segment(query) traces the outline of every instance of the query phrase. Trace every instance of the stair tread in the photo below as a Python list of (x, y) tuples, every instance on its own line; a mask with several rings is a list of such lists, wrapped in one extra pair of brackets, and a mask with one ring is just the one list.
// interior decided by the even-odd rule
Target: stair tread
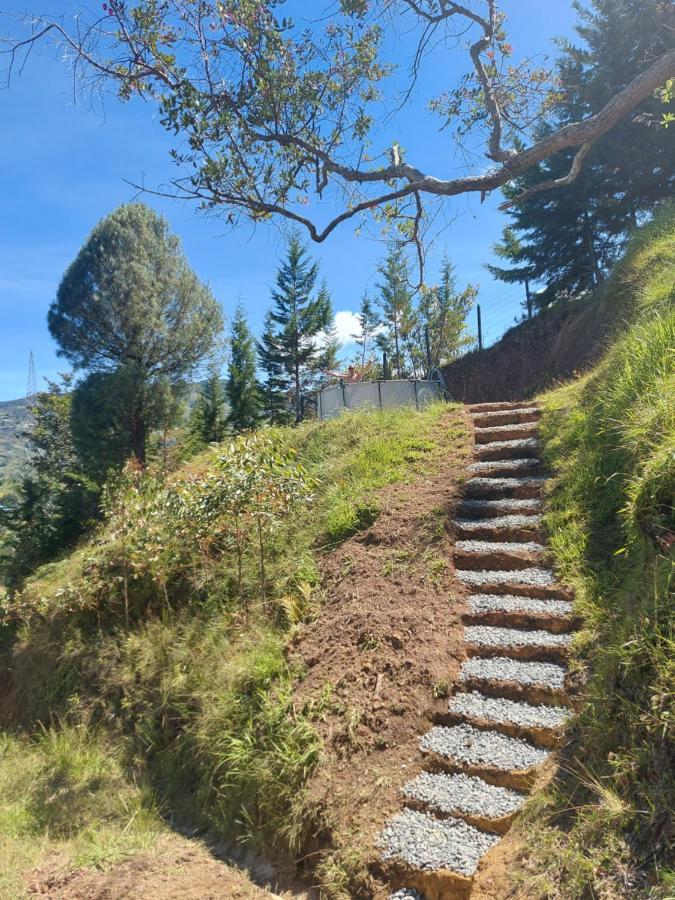
[(542, 765), (548, 759), (549, 751), (536, 747), (522, 739), (507, 736), (499, 732), (480, 730), (466, 723), (453, 726), (435, 726), (420, 739), (420, 749), (432, 752), (458, 766), (481, 766), (502, 772), (526, 771)]
[(473, 876), (481, 859), (499, 840), (498, 836), (480, 830), (460, 819), (452, 818), (439, 819), (429, 814), (410, 809), (405, 809), (387, 823), (380, 836), (379, 842), (384, 860), (398, 859), (413, 868), (425, 870), (449, 870), (467, 877)]
[(488, 554), (498, 552), (518, 554), (521, 553), (539, 553), (544, 554), (546, 551), (546, 547), (540, 543), (532, 541), (494, 541), (488, 540), (477, 539), (473, 540), (459, 540), (455, 542), (455, 548), (466, 552), (481, 554)]
[(506, 650), (510, 647), (532, 646), (537, 647), (568, 647), (571, 639), (570, 635), (564, 634), (555, 634), (542, 630), (529, 630), (497, 626), (479, 625), (470, 625), (465, 627), (465, 642), (490, 647), (502, 647)]
[(461, 518), (455, 519), (453, 524), (467, 530), (476, 529), (486, 530), (492, 528), (496, 530), (500, 528), (536, 526), (541, 525), (542, 517), (539, 515), (529, 515), (507, 514), (507, 515), (476, 519)]
[(505, 698), (489, 697), (477, 691), (457, 693), (449, 702), (448, 711), (454, 715), (464, 716), (497, 724), (505, 724), (526, 727), (546, 729), (560, 728), (570, 718), (571, 710), (565, 707), (540, 704), (536, 705), (512, 700)]
[(460, 672), (460, 681), (476, 679), (484, 681), (516, 683), (525, 686), (531, 686), (542, 687), (554, 690), (564, 690), (566, 669), (554, 663), (515, 660), (508, 657), (494, 657), (490, 658), (474, 657), (463, 662)]
[(515, 570), (484, 570), (456, 569), (456, 574), (463, 582), (474, 585), (499, 584), (521, 584), (546, 587), (555, 584), (556, 579), (552, 571), (541, 567), (529, 567)]
[(469, 611), (476, 614), (495, 611), (542, 614), (562, 617), (572, 615), (573, 605), (570, 601), (529, 597), (506, 594), (472, 594), (467, 599), (467, 604)]
[(526, 799), (526, 795), (510, 789), (489, 784), (477, 776), (470, 776), (464, 773), (448, 774), (434, 774), (425, 772), (402, 787), (402, 793), (407, 799), (416, 801), (425, 805), (432, 811), (449, 815), (477, 815), (487, 819), (498, 819), (512, 814), (521, 808)]

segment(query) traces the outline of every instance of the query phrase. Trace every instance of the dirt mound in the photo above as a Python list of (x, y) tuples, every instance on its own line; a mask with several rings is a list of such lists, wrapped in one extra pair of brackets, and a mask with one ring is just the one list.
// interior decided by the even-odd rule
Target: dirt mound
[(595, 300), (584, 300), (547, 311), (511, 329), (491, 348), (470, 353), (442, 369), (446, 387), (453, 399), (469, 403), (478, 403), (502, 400), (518, 400), (532, 396), (555, 382), (571, 377), (574, 372), (586, 369), (597, 361), (606, 345), (609, 324), (612, 320), (603, 304)]

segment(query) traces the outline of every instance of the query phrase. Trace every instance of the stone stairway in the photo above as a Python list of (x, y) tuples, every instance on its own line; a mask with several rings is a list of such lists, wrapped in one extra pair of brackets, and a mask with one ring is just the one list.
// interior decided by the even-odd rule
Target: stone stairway
[(452, 900), (470, 897), (474, 877), (484, 856), (499, 842), (542, 774), (552, 751), (561, 740), (571, 710), (567, 693), (565, 660), (572, 632), (578, 623), (573, 613), (570, 592), (555, 578), (541, 534), (541, 493), (546, 480), (537, 448), (538, 407), (507, 402), (469, 406), (475, 429), (475, 458), (454, 525), (456, 537), (454, 557), (457, 578), (468, 587), (463, 631), (467, 658), (461, 668), (458, 688), (432, 729), (419, 740), (426, 771), (402, 787), (404, 810), (385, 825), (378, 842), (391, 882), (398, 888), (389, 900)]

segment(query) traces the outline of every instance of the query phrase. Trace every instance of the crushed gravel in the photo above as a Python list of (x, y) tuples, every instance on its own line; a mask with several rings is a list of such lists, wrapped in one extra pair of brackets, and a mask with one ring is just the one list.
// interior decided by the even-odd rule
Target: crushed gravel
[(485, 658), (475, 657), (463, 662), (460, 674), (460, 680), (475, 678), (487, 681), (495, 681), (514, 682), (524, 685), (533, 685), (556, 689), (564, 688), (565, 678), (565, 669), (558, 665), (550, 663), (526, 661), (520, 661), (505, 657)]
[(494, 611), (501, 612), (515, 612), (538, 613), (556, 616), (568, 616), (572, 614), (573, 604), (567, 601), (552, 599), (542, 599), (506, 594), (502, 595), (492, 594), (473, 594), (468, 597), (467, 604), (470, 611), (475, 614)]
[(462, 518), (454, 520), (454, 524), (466, 530), (495, 528), (495, 530), (499, 528), (538, 526), (542, 520), (541, 515), (524, 515), (510, 514), (512, 515), (495, 516), (488, 519), (483, 518), (479, 519), (468, 519)]
[(491, 454), (502, 450), (508, 452), (515, 450), (522, 450), (524, 453), (536, 451), (538, 447), (538, 440), (534, 437), (531, 438), (523, 438), (504, 441), (493, 441), (482, 444), (475, 448), (479, 454)]
[(477, 729), (466, 723), (450, 727), (436, 726), (420, 739), (420, 749), (433, 752), (457, 764), (482, 765), (505, 772), (526, 770), (544, 763), (549, 755), (547, 751), (535, 747), (524, 740), (510, 737), (495, 731), (485, 731)]
[(483, 428), (481, 427), (476, 427), (476, 432), (479, 436), (483, 432), (488, 431), (493, 432), (502, 433), (506, 436), (510, 433), (524, 429), (534, 429), (538, 426), (536, 422), (530, 423), (516, 423), (504, 425), (494, 425)]
[(542, 484), (548, 480), (548, 476), (538, 475), (532, 475), (525, 477), (492, 478), (476, 477), (469, 479), (466, 485), (466, 490), (490, 490), (490, 492), (499, 493), (517, 489), (523, 487)]
[(493, 584), (523, 584), (535, 586), (548, 586), (555, 583), (555, 578), (551, 570), (535, 567), (515, 570), (456, 570), (456, 574), (463, 582), (476, 585)]
[(449, 703), (449, 711), (454, 714), (467, 716), (491, 722), (538, 728), (560, 728), (572, 713), (569, 709), (557, 706), (536, 705), (499, 698), (488, 697), (478, 692), (474, 691), (469, 693), (461, 693), (454, 696)]
[(426, 804), (430, 809), (445, 814), (478, 815), (485, 818), (496, 819), (512, 814), (520, 808), (526, 799), (524, 795), (512, 790), (488, 784), (480, 778), (463, 774), (435, 774), (423, 773), (403, 787), (402, 792), (407, 798)]
[(424, 896), (414, 889), (403, 888), (389, 895), (388, 900), (425, 900)]
[(481, 499), (467, 499), (462, 501), (460, 505), (463, 510), (481, 513), (499, 515), (502, 511), (511, 510), (515, 511), (534, 510), (539, 510), (542, 506), (542, 501), (537, 498), (504, 498), (499, 500)]
[(545, 554), (545, 548), (541, 543), (535, 542), (513, 542), (478, 540), (460, 540), (455, 542), (455, 547), (465, 551), (479, 553), (504, 552), (517, 554), (522, 552), (527, 553), (536, 553)]
[(513, 458), (515, 459), (486, 461), (474, 463), (469, 466), (469, 471), (477, 474), (495, 472), (499, 472), (505, 470), (512, 472), (529, 471), (536, 469), (541, 465), (540, 460), (536, 458)]
[(479, 830), (459, 819), (450, 818), (441, 820), (427, 814), (410, 809), (405, 809), (385, 826), (379, 840), (384, 859), (398, 858), (410, 866), (420, 869), (432, 870), (447, 869), (468, 877), (474, 875), (481, 857), (499, 841), (499, 837)]
[(465, 641), (469, 643), (492, 647), (498, 647), (503, 646), (504, 648), (526, 646), (559, 647), (567, 647), (571, 639), (569, 634), (555, 634), (542, 630), (527, 630), (512, 628), (483, 625), (471, 625), (465, 627)]
[(541, 412), (540, 407), (533, 407), (526, 407), (503, 409), (499, 409), (481, 412), (476, 411), (471, 413), (473, 417), (477, 418), (490, 417), (501, 417), (507, 414), (513, 415), (532, 414), (537, 414)]

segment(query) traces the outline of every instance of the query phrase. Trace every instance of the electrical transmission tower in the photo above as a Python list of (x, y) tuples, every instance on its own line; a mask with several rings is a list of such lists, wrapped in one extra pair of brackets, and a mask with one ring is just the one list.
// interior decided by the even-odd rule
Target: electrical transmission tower
[(29, 359), (26, 398), (26, 405), (29, 410), (34, 406), (36, 400), (37, 392), (35, 368), (33, 352), (31, 348)]

